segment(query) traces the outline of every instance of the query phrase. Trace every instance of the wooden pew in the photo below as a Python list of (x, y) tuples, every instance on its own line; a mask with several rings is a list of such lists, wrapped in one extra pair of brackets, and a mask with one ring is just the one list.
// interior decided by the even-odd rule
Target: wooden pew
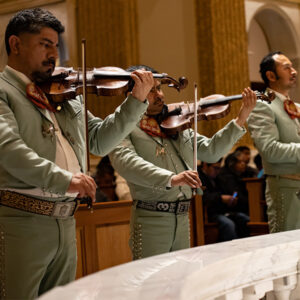
[(250, 221), (248, 224), (250, 228), (250, 232), (251, 236), (265, 234), (269, 233), (269, 231), (266, 214), (265, 213), (266, 204), (264, 194), (264, 179), (260, 178), (244, 178), (243, 181), (245, 181), (248, 192), (249, 213)]
[(190, 242), (191, 247), (199, 246), (205, 244), (204, 223), (203, 207), (202, 196), (198, 195), (192, 199), (189, 215), (190, 219), (190, 234), (191, 244)]
[(265, 219), (264, 212), (264, 208), (266, 204), (264, 198), (264, 180), (261, 178), (245, 178), (242, 180), (246, 183), (246, 187), (248, 191), (249, 213), (250, 221), (253, 222), (262, 222), (266, 221)]
[(88, 210), (86, 206), (81, 205), (75, 215), (76, 221), (76, 226), (77, 248), (78, 253), (77, 272), (76, 278), (78, 278), (106, 268), (121, 264), (132, 260), (129, 245), (128, 245), (130, 229), (129, 225), (130, 221), (130, 212), (133, 201), (115, 201), (111, 202), (95, 203), (93, 213)]

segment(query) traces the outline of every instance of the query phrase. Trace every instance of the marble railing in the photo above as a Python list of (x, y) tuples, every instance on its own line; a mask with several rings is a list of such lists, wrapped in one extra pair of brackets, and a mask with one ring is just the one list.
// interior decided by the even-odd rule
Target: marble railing
[(43, 295), (40, 299), (44, 300), (69, 299), (110, 299), (151, 300), (155, 299), (166, 300), (180, 299), (219, 300), (237, 300), (244, 299), (248, 300), (271, 299), (285, 300), (289, 299), (300, 300), (300, 230), (272, 234), (194, 248), (161, 255), (125, 264), (92, 274), (63, 287), (58, 287)]

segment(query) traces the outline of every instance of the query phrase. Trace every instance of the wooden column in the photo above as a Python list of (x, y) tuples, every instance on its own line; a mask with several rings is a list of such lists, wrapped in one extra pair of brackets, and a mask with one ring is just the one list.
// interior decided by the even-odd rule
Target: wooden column
[[(133, 64), (137, 64), (139, 60), (138, 33), (137, 14), (137, 5), (136, 0), (99, 0), (77, 1), (77, 31), (78, 49), (80, 49), (80, 43), (83, 37), (87, 42), (87, 67), (116, 66), (125, 68)], [(95, 97), (91, 96), (88, 107), (96, 115), (103, 118), (114, 111), (124, 98), (124, 96), (120, 97)], [(78, 65), (81, 65), (81, 53), (79, 50), (78, 57)]]
[[(245, 9), (243, 0), (211, 0), (209, 1), (195, 0), (198, 53), (199, 84), (200, 96), (204, 97), (211, 94), (222, 94), (226, 95), (240, 94), (245, 87), (249, 86), (248, 58), (247, 51), (247, 35), (245, 23)], [(223, 127), (226, 123), (237, 115), (241, 102), (239, 101), (231, 105), (231, 111), (229, 115), (219, 120), (206, 122), (200, 122), (200, 132), (206, 135), (211, 136), (219, 129)], [(249, 136), (245, 138), (240, 143), (252, 144)]]

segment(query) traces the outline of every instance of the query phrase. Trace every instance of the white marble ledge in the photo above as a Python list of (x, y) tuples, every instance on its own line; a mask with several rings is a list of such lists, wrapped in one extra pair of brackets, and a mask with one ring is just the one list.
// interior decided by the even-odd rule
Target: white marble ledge
[(300, 230), (272, 234), (194, 248), (161, 255), (125, 264), (96, 273), (78, 280), (63, 287), (58, 287), (40, 297), (41, 300), (67, 299), (78, 300), (122, 299), (139, 300), (177, 300), (190, 299), (207, 300), (211, 299), (222, 300), (257, 300), (261, 298), (269, 291), (266, 298), (284, 300), (289, 299), (300, 300)]

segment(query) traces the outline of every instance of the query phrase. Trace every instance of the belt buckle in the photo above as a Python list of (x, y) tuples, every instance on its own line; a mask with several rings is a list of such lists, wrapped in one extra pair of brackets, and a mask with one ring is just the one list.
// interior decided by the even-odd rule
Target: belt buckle
[(190, 205), (190, 201), (179, 201), (177, 206), (176, 213), (177, 214), (184, 214), (188, 212), (189, 210)]
[(74, 214), (77, 204), (77, 202), (73, 201), (71, 202), (55, 202), (51, 216), (57, 218), (68, 218), (66, 217), (71, 216)]
[(166, 202), (157, 202), (156, 209), (158, 211), (164, 212), (168, 212), (170, 207), (170, 204)]

